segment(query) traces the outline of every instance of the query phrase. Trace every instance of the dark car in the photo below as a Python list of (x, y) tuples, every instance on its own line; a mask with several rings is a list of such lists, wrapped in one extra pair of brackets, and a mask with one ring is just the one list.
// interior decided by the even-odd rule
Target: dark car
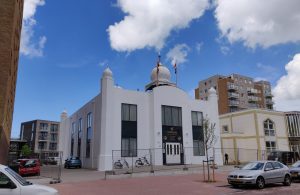
[(78, 158), (80, 157), (69, 157), (69, 158), (65, 160), (64, 168), (65, 166), (65, 168), (69, 168), (73, 167), (76, 168), (81, 168), (82, 164), (80, 159)]
[(289, 164), (291, 164), (297, 161), (298, 159), (299, 161), (299, 154), (298, 152), (282, 151), (275, 151), (271, 152), (268, 156), (268, 160), (272, 160), (279, 161), (286, 165)]

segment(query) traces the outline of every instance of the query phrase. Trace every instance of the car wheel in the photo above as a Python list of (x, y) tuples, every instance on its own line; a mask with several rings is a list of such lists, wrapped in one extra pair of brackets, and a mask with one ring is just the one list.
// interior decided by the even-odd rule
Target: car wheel
[(291, 177), (288, 175), (286, 175), (284, 179), (283, 185), (284, 184), (286, 186), (290, 186), (291, 184)]
[(232, 187), (234, 188), (238, 188), (239, 186), (235, 184), (231, 184)]
[(263, 189), (265, 187), (265, 183), (264, 178), (260, 176), (261, 177), (258, 177), (256, 181), (256, 185), (259, 189)]

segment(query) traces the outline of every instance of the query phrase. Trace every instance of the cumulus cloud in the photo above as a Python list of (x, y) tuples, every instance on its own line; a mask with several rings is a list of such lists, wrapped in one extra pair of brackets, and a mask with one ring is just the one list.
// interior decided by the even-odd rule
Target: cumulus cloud
[(242, 41), (245, 46), (252, 48), (259, 46), (266, 48), (276, 44), (300, 41), (300, 35), (299, 31), (300, 21), (300, 11), (299, 13), (300, 4), (300, 0), (287, 0), (289, 1), (275, 0), (262, 1), (260, 0), (240, 0), (236, 1), (228, 0), (218, 0), (216, 4), (215, 15), (222, 36), (227, 38), (230, 43), (238, 41)]
[(170, 34), (172, 30), (176, 30), (186, 28), (188, 27), (190, 22), (194, 19), (200, 18), (203, 14), (205, 10), (209, 8), (209, 0), (151, 0), (135, 1), (137, 0), (118, 0), (117, 4), (126, 15), (122, 21), (109, 26), (107, 30), (109, 35), (110, 44), (113, 49), (117, 51), (125, 51), (129, 52), (147, 47), (152, 47), (160, 50), (164, 45), (165, 40)]
[(23, 19), (23, 23), (21, 35), (20, 52), (22, 54), (26, 56), (33, 57), (38, 57), (43, 56), (43, 51), (47, 38), (44, 36), (39, 37), (37, 42), (33, 40), (34, 36), (34, 27), (37, 23), (37, 22), (34, 17), (35, 14), (37, 9), (37, 6), (42, 6), (46, 3), (45, 2), (44, 0), (25, 0), (24, 2)]
[(186, 60), (189, 50), (190, 52), (190, 48), (185, 44), (176, 44), (167, 54), (167, 59), (170, 60), (173, 65), (176, 63), (177, 64), (181, 64), (187, 61), (187, 58)]
[(300, 76), (299, 78), (300, 72), (300, 53), (299, 53), (294, 56), (294, 57), (285, 67), (286, 73), (287, 74), (283, 76), (278, 80), (276, 85), (273, 90), (276, 107), (278, 109), (287, 110), (287, 108), (291, 110), (295, 109), (300, 110), (300, 103), (299, 105), (300, 99)]

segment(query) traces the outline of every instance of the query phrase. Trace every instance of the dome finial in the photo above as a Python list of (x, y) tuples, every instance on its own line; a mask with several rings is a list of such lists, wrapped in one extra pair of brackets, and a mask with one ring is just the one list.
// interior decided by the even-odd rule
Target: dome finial
[(108, 66), (104, 71), (102, 77), (112, 77), (113, 76), (112, 72)]

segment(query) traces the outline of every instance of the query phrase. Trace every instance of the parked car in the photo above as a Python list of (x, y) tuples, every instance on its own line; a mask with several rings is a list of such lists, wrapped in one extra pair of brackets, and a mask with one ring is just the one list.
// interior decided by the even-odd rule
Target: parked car
[(18, 172), (21, 176), (30, 175), (40, 175), (40, 163), (38, 159), (19, 159), (19, 167)]
[(65, 166), (65, 168), (69, 168), (73, 167), (76, 168), (81, 168), (82, 164), (80, 159), (78, 158), (80, 157), (69, 157), (69, 158), (65, 160), (64, 168)]
[(227, 178), (229, 185), (230, 183), (233, 187), (237, 187), (240, 185), (255, 185), (260, 189), (264, 188), (265, 184), (276, 183), (282, 183), (287, 186), (291, 185), (291, 176), (288, 167), (277, 161), (255, 161), (247, 164), (243, 167), (238, 170), (235, 170), (230, 173)]
[(299, 154), (298, 152), (282, 151), (274, 151), (269, 154), (267, 159), (269, 160), (273, 160), (278, 161), (286, 165), (289, 164), (291, 164), (297, 161), (298, 159), (299, 161)]
[(60, 163), (59, 159), (60, 161), (59, 157), (48, 157), (44, 162), (44, 164), (49, 165), (59, 165), (59, 161)]
[(290, 171), (290, 172), (292, 179), (294, 179), (299, 180), (300, 178), (300, 160), (296, 162), (291, 166)]
[(8, 194), (29, 195), (37, 194), (50, 195), (57, 195), (58, 193), (56, 189), (47, 186), (34, 184), (25, 180), (25, 179), (8, 167), (0, 164), (0, 194)]

